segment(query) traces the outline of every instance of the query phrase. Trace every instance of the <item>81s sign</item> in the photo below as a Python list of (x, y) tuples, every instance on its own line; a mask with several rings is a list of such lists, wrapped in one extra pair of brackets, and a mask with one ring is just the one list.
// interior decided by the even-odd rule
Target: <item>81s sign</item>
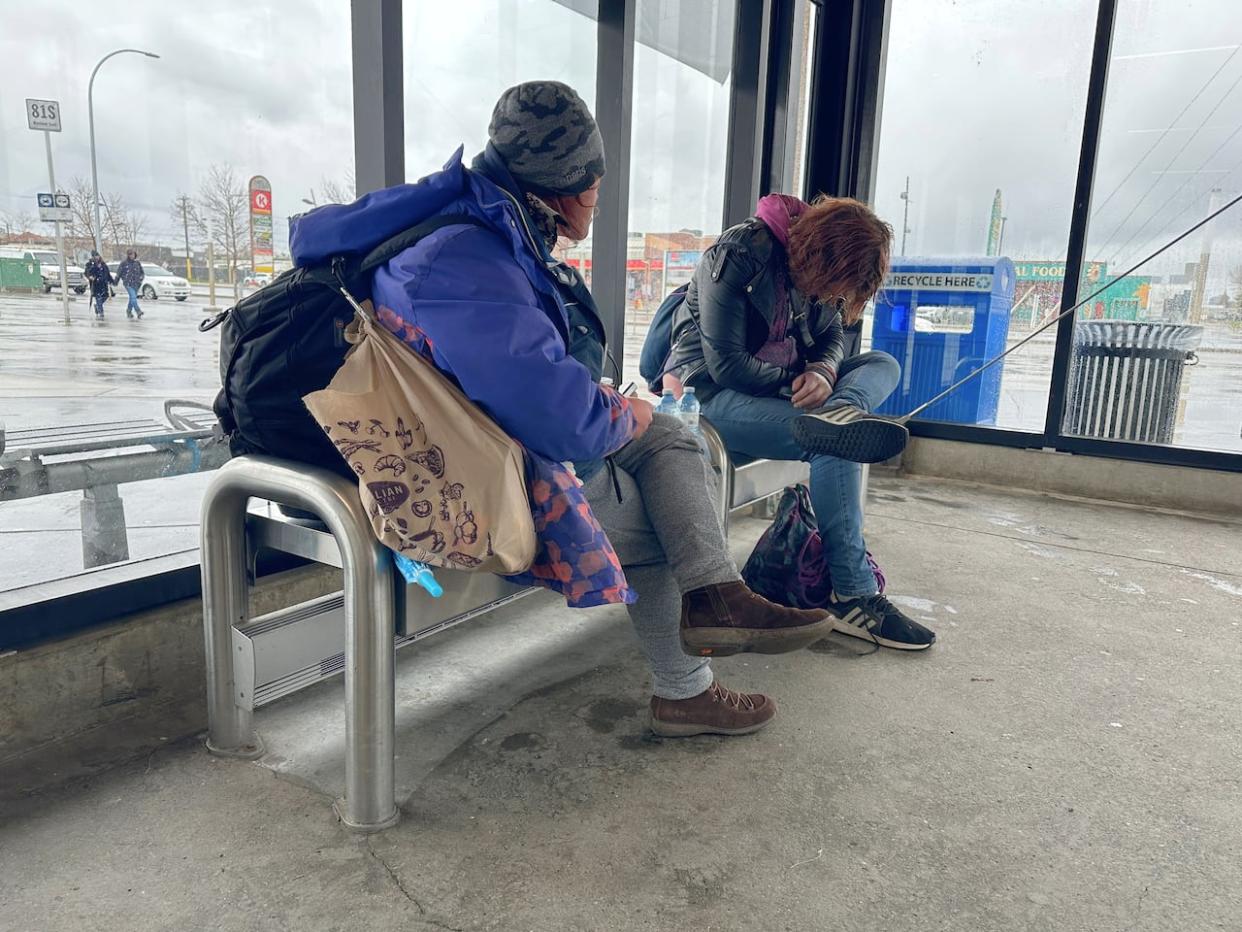
[(57, 132), (61, 132), (61, 115), (59, 102), (54, 100), (25, 99), (29, 129), (34, 130)]

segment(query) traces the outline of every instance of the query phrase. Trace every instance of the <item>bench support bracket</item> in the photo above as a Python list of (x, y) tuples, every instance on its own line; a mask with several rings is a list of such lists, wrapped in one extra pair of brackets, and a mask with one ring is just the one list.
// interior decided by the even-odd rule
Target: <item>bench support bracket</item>
[(80, 507), (81, 533), (84, 567), (88, 569), (129, 560), (126, 522), (123, 502), (116, 484), (103, 484), (84, 489)]
[(233, 627), (248, 620), (247, 557), (245, 515), (248, 499), (254, 497), (307, 510), (324, 522), (339, 546), (344, 572), (346, 731), (346, 795), (334, 806), (343, 824), (354, 831), (375, 832), (393, 825), (400, 816), (395, 802), (394, 596), (392, 566), (387, 550), (374, 538), (354, 484), (326, 470), (286, 464), (270, 458), (249, 456), (230, 461), (216, 473), (204, 496), (200, 529), (208, 696), (208, 749), (222, 756), (256, 758), (263, 754), (262, 743), (254, 731), (251, 711), (242, 705), (234, 672)]

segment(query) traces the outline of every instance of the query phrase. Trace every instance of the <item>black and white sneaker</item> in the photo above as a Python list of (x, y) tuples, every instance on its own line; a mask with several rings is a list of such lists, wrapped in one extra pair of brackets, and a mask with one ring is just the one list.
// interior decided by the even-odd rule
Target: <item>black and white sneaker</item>
[(873, 414), (851, 405), (844, 405), (816, 414), (808, 414), (797, 417), (793, 422), (792, 431), (795, 440), (806, 452), (862, 463), (877, 463), (891, 458), (903, 451), (910, 437), (907, 428), (896, 420)]
[(839, 599), (834, 592), (825, 608), (834, 616), (834, 630), (847, 635), (869, 641), (883, 647), (901, 650), (924, 650), (935, 642), (936, 636), (934, 632), (905, 615), (884, 596), (880, 594), (849, 599)]

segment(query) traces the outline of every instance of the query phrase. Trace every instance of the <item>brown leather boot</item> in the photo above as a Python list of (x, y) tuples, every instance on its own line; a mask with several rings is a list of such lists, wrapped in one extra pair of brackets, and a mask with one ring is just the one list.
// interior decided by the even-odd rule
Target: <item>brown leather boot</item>
[(754, 593), (741, 580), (698, 588), (683, 596), (680, 628), (683, 651), (693, 656), (721, 656), (750, 651), (771, 654), (795, 651), (825, 637), (833, 628), (833, 616), (826, 611), (793, 609), (773, 603)]
[(686, 700), (672, 700), (653, 697), (651, 701), (651, 729), (655, 734), (666, 737), (682, 737), (703, 734), (742, 735), (757, 731), (769, 723), (778, 711), (774, 700), (762, 694), (745, 694), (730, 690), (715, 682), (705, 692)]

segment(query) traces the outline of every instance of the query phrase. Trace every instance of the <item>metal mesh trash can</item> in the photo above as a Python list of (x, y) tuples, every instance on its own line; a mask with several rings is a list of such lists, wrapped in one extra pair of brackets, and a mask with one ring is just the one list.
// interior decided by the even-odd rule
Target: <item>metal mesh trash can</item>
[(1073, 365), (1065, 427), (1067, 434), (1166, 444), (1172, 443), (1184, 368), (1199, 361), (1195, 351), (1202, 341), (1202, 326), (1117, 321), (1089, 321), (1076, 324)]

